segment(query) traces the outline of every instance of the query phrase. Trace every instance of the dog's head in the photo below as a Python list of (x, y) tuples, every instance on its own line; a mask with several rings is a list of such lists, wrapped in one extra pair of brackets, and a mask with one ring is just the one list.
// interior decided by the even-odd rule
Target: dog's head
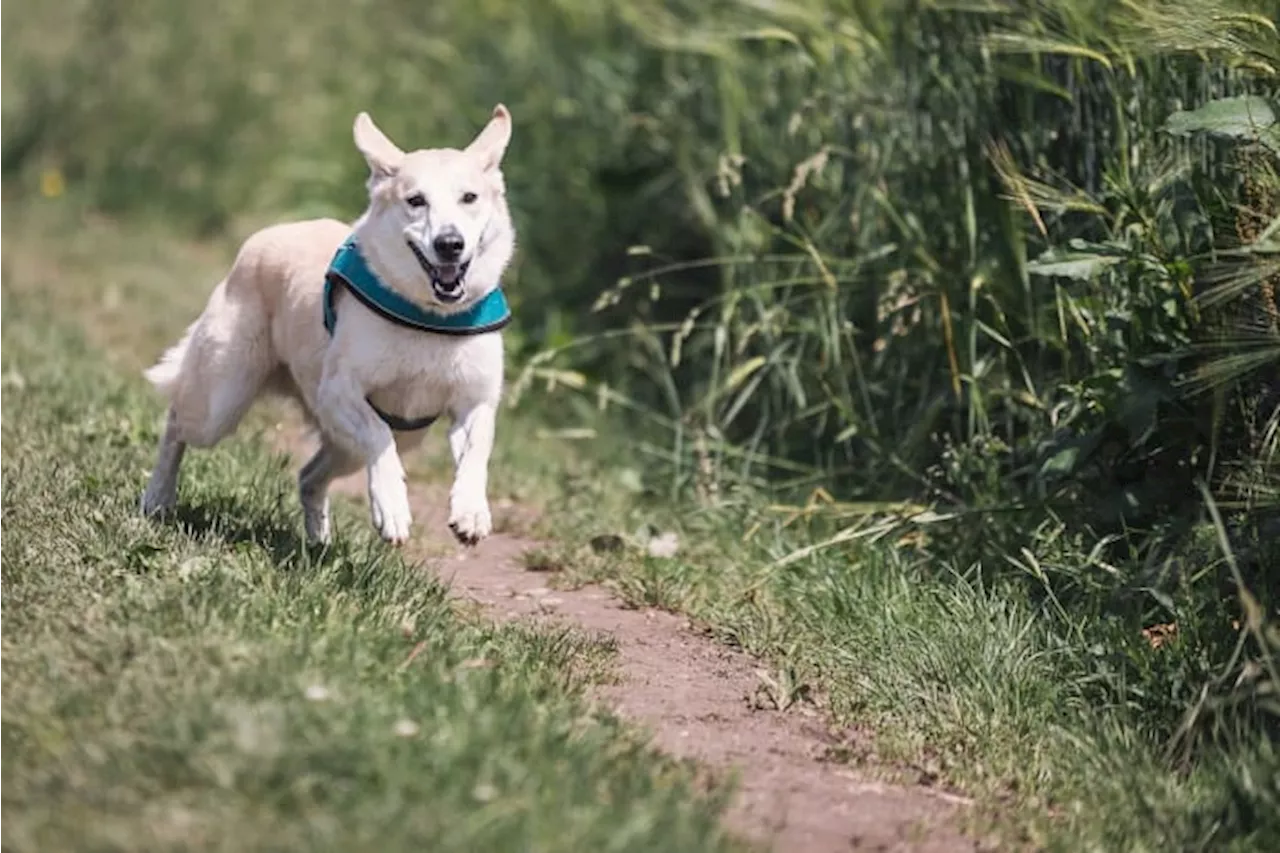
[(371, 266), (388, 284), (415, 301), (446, 313), (461, 310), (496, 287), (514, 249), (514, 234), (505, 198), (505, 187), (500, 165), (511, 135), (511, 117), (505, 106), (497, 105), (488, 124), (466, 148), (402, 151), (377, 127), (367, 113), (360, 113), (354, 124), (354, 141), (370, 167), (370, 206), (356, 226), (357, 239)]

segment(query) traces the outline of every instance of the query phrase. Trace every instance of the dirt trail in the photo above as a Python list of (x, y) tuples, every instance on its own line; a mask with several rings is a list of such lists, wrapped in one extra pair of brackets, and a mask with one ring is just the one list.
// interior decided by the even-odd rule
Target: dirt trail
[[(439, 557), (439, 545), (452, 542), (446, 524), (447, 493), (441, 488), (411, 482), (414, 529), (408, 555), (421, 557), (457, 595), (481, 604), (499, 619), (559, 620), (586, 631), (611, 635), (618, 645), (617, 682), (598, 687), (595, 698), (623, 717), (647, 726), (657, 747), (676, 757), (692, 759), (718, 773), (738, 772), (738, 792), (728, 818), (730, 829), (769, 845), (778, 853), (834, 853), (838, 851), (973, 851), (978, 846), (958, 833), (949, 820), (966, 801), (927, 788), (891, 786), (868, 780), (852, 766), (823, 760), (830, 749), (842, 746), (817, 715), (759, 709), (750, 701), (760, 683), (758, 662), (693, 630), (687, 620), (664, 611), (629, 608), (602, 587), (588, 586), (572, 590), (549, 589), (544, 575), (524, 569), (520, 557), (535, 542), (506, 534), (495, 534), (472, 549), (457, 547), (452, 555)], [(310, 445), (300, 433), (284, 430), (284, 447), (302, 462)], [(357, 474), (335, 484), (334, 491), (364, 498), (364, 477)], [(426, 556), (428, 542), (437, 556)]]

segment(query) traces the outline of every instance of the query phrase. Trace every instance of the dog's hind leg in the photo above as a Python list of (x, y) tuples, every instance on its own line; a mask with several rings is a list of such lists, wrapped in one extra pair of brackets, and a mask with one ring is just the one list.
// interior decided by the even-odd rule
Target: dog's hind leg
[(176, 501), (179, 470), (186, 447), (211, 447), (233, 431), (254, 401), (276, 365), (270, 335), (269, 321), (261, 303), (246, 287), (238, 287), (234, 274), (216, 287), (203, 314), (147, 374), (147, 378), (170, 400), (166, 423), (159, 447), (156, 463), (140, 505), (145, 515), (155, 515), (172, 508)]
[(141, 510), (145, 516), (152, 517), (171, 510), (176, 503), (178, 475), (186, 445), (176, 435), (173, 410), (169, 409), (166, 424), (160, 443), (157, 459), (141, 501)]
[(324, 438), (319, 449), (299, 472), (299, 494), (304, 516), (305, 533), (309, 542), (326, 544), (331, 537), (330, 505), (328, 490), (332, 481), (353, 473), (362, 467), (361, 460), (345, 452)]
[(186, 354), (181, 376), (171, 398), (178, 438), (195, 447), (211, 447), (233, 432), (261, 392), (277, 365), (272, 349), (267, 324), (249, 307), (239, 307), (232, 319), (235, 324), (229, 334), (224, 330), (217, 340), (197, 332)]

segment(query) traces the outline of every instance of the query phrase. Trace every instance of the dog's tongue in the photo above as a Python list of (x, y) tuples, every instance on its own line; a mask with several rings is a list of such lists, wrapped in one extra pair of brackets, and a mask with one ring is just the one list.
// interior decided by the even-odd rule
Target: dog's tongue
[(441, 264), (435, 266), (434, 270), (437, 280), (442, 284), (451, 285), (457, 282), (460, 272), (460, 266), (456, 264)]

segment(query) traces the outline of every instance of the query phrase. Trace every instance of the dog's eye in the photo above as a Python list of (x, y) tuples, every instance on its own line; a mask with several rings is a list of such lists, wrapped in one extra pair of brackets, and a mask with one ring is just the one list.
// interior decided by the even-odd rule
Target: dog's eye
[(469, 204), (474, 203), (477, 199), (477, 194), (473, 192), (465, 192), (460, 199), (463, 204)]
[(410, 207), (420, 208), (426, 206), (426, 201), (425, 196), (421, 193), (415, 193), (408, 196), (405, 200)]

